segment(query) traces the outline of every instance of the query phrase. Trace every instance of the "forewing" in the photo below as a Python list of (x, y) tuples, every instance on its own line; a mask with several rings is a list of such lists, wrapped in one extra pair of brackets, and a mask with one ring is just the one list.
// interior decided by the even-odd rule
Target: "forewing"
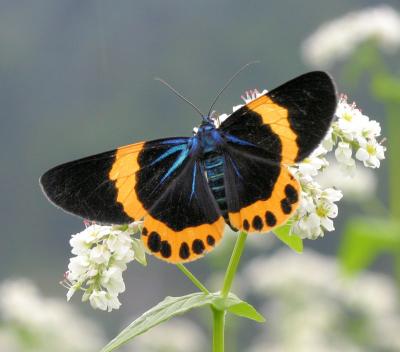
[[(136, 173), (143, 167), (154, 172), (153, 180), (161, 175), (166, 174), (169, 167), (175, 160), (179, 151), (172, 148), (187, 148), (188, 138), (170, 138), (147, 142), (142, 142), (126, 146), (113, 150), (56, 166), (45, 173), (40, 180), (43, 190), (51, 202), (68, 212), (93, 221), (116, 224), (127, 223), (140, 219), (147, 214), (147, 210), (139, 196), (137, 189)], [(151, 155), (152, 159), (148, 158), (147, 162), (141, 161), (143, 154)], [(163, 156), (163, 163), (151, 163)]]
[[(325, 72), (315, 71), (300, 76), (286, 83), (249, 103), (238, 110), (222, 123), (220, 129), (229, 135), (233, 144), (236, 137), (236, 144), (246, 142), (269, 151), (269, 160), (290, 164), (301, 161), (311, 153), (319, 144), (328, 130), (334, 115), (337, 103), (335, 87), (331, 78)], [(260, 137), (266, 129), (269, 133), (267, 138)], [(275, 150), (270, 151), (271, 147)]]

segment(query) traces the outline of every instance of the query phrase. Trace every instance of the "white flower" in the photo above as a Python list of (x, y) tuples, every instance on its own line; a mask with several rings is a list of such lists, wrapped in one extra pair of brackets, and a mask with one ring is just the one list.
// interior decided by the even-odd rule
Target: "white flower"
[(113, 310), (114, 309), (119, 309), (119, 308), (121, 304), (118, 299), (116, 295), (113, 295), (105, 291), (102, 291), (94, 290), (89, 297), (89, 299), (91, 306), (95, 309), (99, 309), (104, 311), (106, 310), (109, 312)]
[[(268, 91), (264, 89), (260, 93), (257, 89), (253, 89), (253, 90), (246, 91), (244, 95), (240, 96), (246, 105), (247, 104), (252, 101), (263, 95), (267, 93)], [(222, 123), (224, 121), (228, 118), (229, 118), (230, 114), (225, 114), (225, 113), (219, 115), (215, 122), (216, 127), (219, 127)], [(240, 105), (233, 106), (232, 111), (234, 112), (244, 106), (244, 104), (238, 104)]]
[[(329, 165), (322, 148), (317, 148), (316, 152), (299, 164), (290, 169), (298, 179), (302, 188), (302, 196), (300, 201), (300, 205), (296, 212), (292, 218), (292, 227), (291, 232), (302, 238), (315, 239), (323, 236), (325, 231), (333, 231), (334, 229), (332, 218), (337, 216), (338, 209), (335, 203), (342, 198), (342, 193), (338, 190), (330, 188), (322, 188), (314, 179), (321, 171), (324, 168)], [(322, 165), (321, 167), (314, 168), (310, 174), (309, 164)]]
[(384, 154), (385, 148), (374, 141), (362, 141), (359, 148), (356, 153), (356, 158), (364, 163), (364, 166), (374, 168), (378, 168), (380, 165), (380, 160), (384, 159)]
[(90, 225), (82, 232), (74, 235), (70, 241), (73, 248), (72, 252), (77, 255), (70, 259), (66, 276), (63, 285), (68, 288), (67, 297), (68, 301), (78, 289), (84, 292), (82, 298), (83, 302), (89, 300), (92, 307), (98, 309), (111, 311), (110, 310), (119, 308), (120, 304), (117, 295), (125, 291), (125, 285), (122, 276), (123, 271), (127, 269), (127, 264), (135, 259), (141, 264), (146, 265), (146, 261), (143, 247), (138, 245), (138, 240), (131, 236), (140, 231), (139, 225), (135, 223), (130, 225), (116, 226), (110, 226)]
[(256, 89), (254, 89), (252, 90), (247, 91), (244, 93), (246, 94), (241, 96), (242, 100), (247, 104), (261, 96), (269, 92), (266, 90), (265, 89), (260, 92)]
[(301, 217), (292, 227), (292, 232), (302, 238), (314, 239), (323, 235), (321, 227), (321, 223), (320, 219), (316, 213), (311, 213)]
[(346, 174), (354, 175), (356, 166), (355, 161), (352, 157), (353, 150), (355, 153), (355, 157), (364, 163), (364, 166), (374, 168), (379, 167), (381, 161), (384, 157), (385, 148), (375, 139), (381, 134), (381, 128), (378, 122), (371, 120), (358, 109), (355, 104), (348, 104), (346, 96), (342, 96), (339, 102), (338, 107), (336, 112), (337, 120), (333, 122), (332, 127), (333, 140), (339, 140), (338, 146), (335, 152), (336, 159), (341, 163), (342, 170)]
[(400, 46), (400, 14), (387, 5), (381, 5), (359, 11), (351, 12), (330, 22), (324, 24), (315, 32), (306, 39), (302, 45), (302, 51), (305, 61), (312, 65), (319, 66), (331, 66), (335, 61), (340, 60), (348, 56), (357, 48), (359, 44), (368, 40), (375, 40), (380, 47), (388, 52), (392, 51)]
[(105, 244), (101, 244), (103, 245), (98, 245), (92, 248), (89, 255), (91, 261), (97, 264), (107, 264), (109, 261), (111, 257), (111, 253), (110, 251)]
[(115, 266), (112, 267), (108, 269), (109, 270), (104, 271), (101, 279), (101, 285), (108, 290), (108, 292), (112, 295), (116, 295), (125, 291), (125, 285), (122, 276), (122, 271), (119, 267)]
[(363, 125), (361, 135), (366, 139), (371, 139), (375, 138), (381, 134), (381, 129), (380, 125), (377, 121), (371, 120), (369, 120), (364, 114), (363, 117)]
[(338, 209), (337, 205), (331, 202), (327, 199), (322, 198), (318, 202), (316, 208), (316, 212), (320, 219), (321, 226), (326, 230), (329, 231), (333, 231), (334, 229), (333, 220), (332, 222), (331, 218), (336, 218), (338, 213)]
[(321, 146), (319, 146), (310, 156), (310, 157), (305, 158), (298, 166), (299, 173), (304, 176), (316, 176), (320, 171), (322, 169), (328, 165), (327, 161), (324, 157), (326, 153), (327, 152), (325, 148)]
[(108, 294), (107, 307), (108, 312), (110, 312), (114, 309), (119, 309), (121, 305), (121, 304), (117, 296), (116, 295), (114, 296), (110, 294)]
[(361, 125), (363, 124), (364, 120), (363, 116), (360, 110), (356, 108), (355, 104), (350, 105), (346, 103), (344, 104), (338, 104), (336, 112), (336, 116), (338, 117), (337, 126), (343, 136), (344, 135), (350, 142), (355, 137), (360, 134), (361, 129), (362, 129)]
[(322, 191), (322, 197), (331, 202), (336, 202), (341, 200), (343, 196), (342, 191), (331, 188), (327, 188)]
[(89, 259), (86, 255), (82, 255), (80, 256), (74, 257), (70, 259), (70, 262), (68, 266), (69, 271), (68, 272), (68, 279), (73, 281), (78, 280), (78, 278), (82, 276), (86, 273), (88, 272), (90, 263)]
[(337, 148), (335, 151), (335, 156), (338, 162), (347, 165), (351, 165), (354, 161), (351, 156), (352, 156), (352, 148), (351, 148), (349, 143), (341, 142), (340, 141)]
[(325, 150), (327, 152), (333, 151), (332, 150), (335, 143), (333, 137), (333, 131), (330, 127), (326, 135), (321, 144), (321, 145)]
[(104, 291), (93, 290), (93, 291), (90, 296), (89, 299), (91, 306), (95, 309), (106, 310), (108, 306), (108, 302), (107, 293), (108, 292)]
[(297, 235), (302, 238), (315, 239), (323, 236), (325, 231), (333, 231), (334, 228), (332, 219), (336, 217), (338, 213), (338, 208), (335, 202), (339, 201), (342, 197), (342, 193), (338, 190), (330, 188), (322, 189), (318, 183), (314, 182), (309, 182), (305, 184), (301, 183), (303, 190), (300, 205), (292, 219), (293, 223), (292, 229), (292, 233)]

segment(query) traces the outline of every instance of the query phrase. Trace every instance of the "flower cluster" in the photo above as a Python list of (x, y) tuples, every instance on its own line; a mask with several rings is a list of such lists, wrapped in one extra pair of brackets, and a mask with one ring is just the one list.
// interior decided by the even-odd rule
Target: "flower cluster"
[(359, 44), (368, 40), (375, 40), (380, 47), (387, 51), (392, 51), (400, 47), (400, 15), (392, 8), (386, 5), (379, 6), (349, 13), (342, 17), (324, 24), (305, 41), (302, 46), (302, 50), (305, 61), (316, 66), (329, 66), (335, 61), (350, 55), (356, 48)]
[(371, 120), (358, 109), (355, 104), (347, 104), (347, 96), (342, 96), (339, 102), (336, 114), (338, 119), (332, 126), (331, 138), (328, 138), (328, 144), (331, 140), (332, 144), (338, 141), (338, 147), (335, 151), (336, 159), (345, 166), (351, 169), (355, 167), (355, 162), (352, 156), (352, 150), (354, 150), (356, 159), (362, 162), (365, 167), (376, 168), (380, 166), (380, 160), (384, 159), (385, 147), (378, 143), (376, 138), (380, 136), (381, 128), (378, 122)]
[(96, 324), (84, 317), (70, 305), (56, 298), (44, 297), (32, 281), (25, 279), (10, 279), (1, 283), (0, 288), (0, 350), (10, 352), (14, 351), (69, 352), (77, 352), (98, 351), (104, 343), (104, 334)]
[(335, 203), (342, 198), (342, 191), (332, 188), (323, 188), (315, 179), (329, 164), (327, 153), (334, 153), (336, 160), (340, 166), (343, 178), (354, 176), (356, 165), (356, 159), (363, 163), (364, 167), (375, 168), (380, 167), (380, 160), (384, 159), (385, 148), (376, 140), (382, 130), (378, 122), (371, 120), (358, 109), (355, 104), (348, 104), (346, 96), (342, 96), (339, 101), (336, 112), (336, 118), (322, 143), (311, 155), (300, 163), (290, 168), (302, 185), (302, 200), (299, 208), (293, 218), (292, 232), (302, 238), (314, 239), (323, 236), (325, 231), (334, 231), (332, 218), (336, 217), (339, 209)]
[[(371, 120), (358, 109), (355, 104), (348, 104), (346, 96), (342, 96), (339, 101), (332, 125), (324, 139), (312, 154), (301, 162), (290, 167), (290, 171), (300, 181), (302, 192), (300, 206), (290, 221), (292, 233), (304, 239), (315, 239), (323, 236), (325, 231), (334, 231), (333, 219), (338, 216), (338, 208), (335, 203), (343, 197), (341, 190), (331, 187), (324, 187), (316, 180), (330, 164), (328, 157), (330, 153), (334, 155), (336, 160), (340, 164), (341, 178), (352, 177), (356, 172), (356, 159), (368, 168), (376, 168), (380, 166), (380, 160), (384, 159), (385, 147), (376, 140), (382, 131), (378, 122)], [(256, 90), (246, 92), (242, 98), (246, 104), (267, 92), (260, 92)], [(218, 124), (230, 116), (228, 114), (219, 115)], [(233, 106), (234, 112), (243, 105)]]
[(140, 240), (132, 237), (135, 234), (139, 232), (139, 226), (137, 222), (132, 224), (123, 226), (102, 226), (95, 224), (90, 225), (83, 231), (72, 236), (70, 243), (72, 247), (72, 252), (75, 256), (70, 261), (63, 285), (68, 288), (67, 299), (69, 300), (77, 290), (84, 290), (82, 300), (85, 301), (89, 300), (93, 308), (98, 309), (111, 311), (113, 309), (118, 309), (120, 305), (117, 295), (125, 290), (125, 285), (122, 276), (122, 272), (126, 270), (127, 264), (135, 259), (144, 265), (146, 264), (144, 248)]

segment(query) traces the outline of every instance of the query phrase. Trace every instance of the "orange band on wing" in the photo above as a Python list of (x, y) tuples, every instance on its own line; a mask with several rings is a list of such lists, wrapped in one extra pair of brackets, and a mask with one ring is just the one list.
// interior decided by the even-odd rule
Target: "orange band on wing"
[(140, 167), (138, 163), (138, 156), (143, 147), (144, 142), (142, 142), (120, 148), (116, 151), (115, 161), (109, 173), (109, 178), (115, 182), (115, 186), (117, 189), (117, 200), (123, 207), (126, 214), (136, 220), (140, 219), (147, 213), (138, 198), (135, 190), (136, 182), (136, 171), (138, 171)]
[(291, 129), (288, 117), (289, 112), (286, 108), (282, 107), (274, 102), (267, 96), (264, 95), (246, 105), (248, 108), (257, 113), (262, 117), (264, 124), (269, 125), (273, 132), (280, 137), (282, 144), (282, 163), (293, 164), (296, 158), (299, 149), (296, 141), (297, 137), (296, 133)]

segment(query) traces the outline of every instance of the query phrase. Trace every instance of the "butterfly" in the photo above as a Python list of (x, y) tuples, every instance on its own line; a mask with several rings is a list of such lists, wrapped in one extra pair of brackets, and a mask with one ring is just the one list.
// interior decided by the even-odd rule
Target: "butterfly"
[(293, 214), (299, 204), (301, 188), (299, 183), (291, 174), (288, 167), (305, 159), (320, 143), (329, 129), (337, 104), (337, 97), (334, 83), (327, 73), (319, 71), (304, 74), (287, 82), (239, 108), (218, 126), (213, 116), (204, 116), (201, 124), (192, 137), (174, 137), (136, 143), (60, 165), (49, 170), (40, 179), (41, 186), (50, 201), (66, 211), (84, 218), (101, 223), (124, 224), (143, 219), (142, 240), (149, 251), (159, 258), (171, 263), (179, 263), (193, 261), (214, 249), (223, 237), (225, 223), (236, 231), (241, 230), (249, 233), (266, 232), (286, 222)]

